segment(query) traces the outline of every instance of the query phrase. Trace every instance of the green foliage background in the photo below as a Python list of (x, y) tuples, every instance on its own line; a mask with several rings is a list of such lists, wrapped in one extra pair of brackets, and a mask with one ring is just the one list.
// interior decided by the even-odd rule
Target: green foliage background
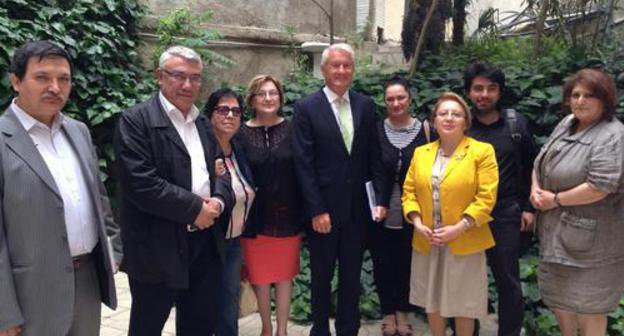
[[(110, 176), (109, 164), (114, 159), (111, 142), (115, 119), (126, 108), (146, 98), (156, 88), (150, 74), (142, 68), (137, 49), (139, 43), (137, 23), (145, 13), (138, 0), (0, 0), (0, 109), (10, 104), (11, 90), (6, 72), (13, 50), (26, 41), (36, 39), (51, 39), (62, 45), (68, 50), (74, 61), (73, 89), (70, 102), (64, 112), (84, 122), (90, 127), (101, 158), (101, 167), (106, 177)], [(413, 90), (412, 113), (424, 119), (428, 116), (436, 98), (443, 91), (463, 92), (462, 71), (471, 60), (478, 59), (489, 61), (501, 66), (507, 75), (508, 85), (504, 95), (504, 102), (528, 116), (533, 123), (538, 142), (543, 143), (560, 118), (561, 85), (565, 77), (583, 67), (602, 66), (613, 74), (620, 90), (624, 90), (624, 58), (621, 46), (612, 45), (590, 50), (580, 45), (572, 47), (558, 40), (546, 40), (544, 57), (536, 58), (532, 53), (532, 42), (528, 39), (499, 40), (488, 38), (475, 41), (468, 41), (464, 47), (444, 49), (438, 56), (426, 56), (416, 77), (410, 80)], [(528, 335), (558, 335), (553, 314), (540, 303), (536, 280), (537, 253), (534, 249), (522, 259), (521, 274), (527, 307), (525, 326)], [(382, 83), (395, 74), (384, 74), (372, 68), (367, 59), (358, 60), (354, 89), (368, 94), (374, 98), (380, 116), (384, 115)], [(307, 248), (302, 253), (301, 273), (295, 280), (292, 314), (294, 320), (304, 322), (310, 319), (310, 278)], [(285, 80), (286, 116), (292, 113), (290, 106), (294, 101), (319, 89), (323, 82), (301, 71), (296, 71)], [(379, 318), (377, 296), (374, 290), (371, 261), (367, 256), (362, 272), (362, 285), (361, 310), (365, 318)], [(609, 335), (624, 335), (624, 301), (619, 309), (609, 317)], [(161, 33), (165, 41), (177, 29), (186, 27), (182, 24), (177, 27), (164, 27)], [(210, 40), (217, 37), (213, 31), (194, 36), (192, 44), (203, 38)], [(618, 117), (624, 117), (624, 100), (620, 99)], [(114, 178), (107, 178), (109, 188), (114, 187)], [(215, 63), (229, 61), (215, 57)]]

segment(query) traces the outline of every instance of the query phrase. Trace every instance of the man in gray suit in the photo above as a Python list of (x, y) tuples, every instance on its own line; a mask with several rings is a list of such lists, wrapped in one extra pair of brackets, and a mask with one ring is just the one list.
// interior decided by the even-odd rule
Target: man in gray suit
[(113, 276), (116, 266), (121, 260), (121, 245), (118, 238), (119, 231), (113, 220), (106, 192), (99, 178), (98, 162), (88, 129), (84, 124), (64, 116), (61, 112), (71, 92), (71, 64), (68, 52), (48, 41), (36, 41), (27, 43), (15, 51), (10, 68), (10, 81), (17, 96), (0, 119), (0, 336), (11, 335), (61, 336), (70, 335), (99, 335), (101, 301), (114, 309), (117, 304)]

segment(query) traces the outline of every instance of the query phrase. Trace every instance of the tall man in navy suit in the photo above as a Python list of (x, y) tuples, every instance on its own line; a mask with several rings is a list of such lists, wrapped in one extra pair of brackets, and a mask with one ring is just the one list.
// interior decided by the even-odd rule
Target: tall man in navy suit
[[(349, 89), (352, 82), (354, 71), (354, 51), (348, 44), (333, 44), (322, 53), (321, 69), (325, 80), (324, 88), (294, 104), (294, 147), (296, 170), (304, 197), (304, 207), (307, 217), (311, 222), (308, 233), (312, 279), (312, 309), (313, 327), (310, 335), (329, 335), (329, 318), (331, 283), (335, 265), (338, 260), (338, 297), (335, 328), (338, 335), (357, 335), (361, 323), (358, 306), (360, 290), (360, 276), (366, 226), (372, 221), (367, 202), (365, 183), (380, 176), (379, 146), (375, 130), (375, 107), (372, 99)], [(377, 206), (374, 214), (380, 219), (385, 216), (386, 207)]]

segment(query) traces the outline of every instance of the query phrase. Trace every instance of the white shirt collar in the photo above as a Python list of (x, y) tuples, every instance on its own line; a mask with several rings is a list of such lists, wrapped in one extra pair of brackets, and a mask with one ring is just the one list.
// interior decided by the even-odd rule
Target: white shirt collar
[(51, 127), (49, 127), (45, 124), (39, 121), (33, 117), (16, 104), (16, 98), (14, 98), (11, 104), (11, 108), (15, 114), (20, 123), (28, 133), (34, 127), (39, 127), (54, 132), (59, 130), (61, 126), (64, 121), (64, 115), (60, 111), (54, 119)]
[(199, 109), (193, 104), (190, 111), (185, 118), (181, 111), (174, 105), (163, 95), (162, 91), (159, 91), (159, 99), (162, 106), (169, 117), (169, 118), (178, 120), (185, 123), (192, 122), (196, 120), (199, 115)]
[(323, 90), (323, 91), (331, 104), (332, 103), (336, 102), (336, 100), (340, 98), (344, 99), (347, 103), (350, 103), (349, 96), (349, 90), (348, 90), (341, 96), (334, 92), (328, 87), (324, 85)]

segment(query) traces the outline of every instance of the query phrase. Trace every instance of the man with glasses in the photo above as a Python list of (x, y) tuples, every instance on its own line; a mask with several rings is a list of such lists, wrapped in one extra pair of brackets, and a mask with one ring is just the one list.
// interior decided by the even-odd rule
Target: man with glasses
[(223, 253), (223, 232), (214, 220), (233, 205), (228, 176), (217, 176), (214, 170), (216, 145), (207, 134), (207, 120), (194, 104), (201, 88), (202, 60), (193, 49), (173, 45), (162, 54), (155, 72), (160, 90), (148, 100), (125, 111), (120, 118), (114, 141), (121, 187), (121, 223), (125, 257), (120, 268), (128, 274), (132, 300), (129, 335), (160, 335), (172, 307), (176, 307), (176, 335), (210, 335), (214, 333), (216, 307), (214, 303), (217, 275)]

